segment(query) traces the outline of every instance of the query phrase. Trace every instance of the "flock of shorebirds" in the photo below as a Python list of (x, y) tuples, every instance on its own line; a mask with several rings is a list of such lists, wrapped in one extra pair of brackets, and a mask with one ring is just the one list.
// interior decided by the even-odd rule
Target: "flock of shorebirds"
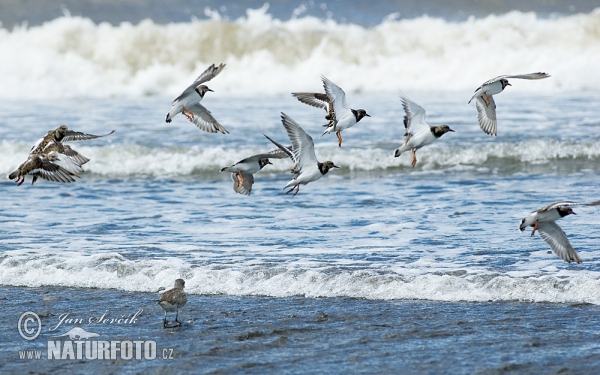
[[(291, 144), (286, 146), (265, 135), (277, 148), (274, 150), (248, 157), (230, 166), (222, 168), (221, 172), (231, 172), (234, 192), (250, 196), (254, 179), (253, 175), (271, 163), (269, 159), (284, 159), (289, 157), (295, 165), (292, 170), (293, 178), (285, 185), (286, 193), (298, 194), (300, 187), (321, 178), (333, 168), (340, 168), (331, 161), (321, 162), (316, 158), (313, 139), (299, 124), (283, 112), (281, 119)], [(27, 176), (33, 176), (32, 184), (39, 178), (62, 183), (74, 182), (83, 170), (82, 166), (90, 161), (64, 142), (93, 139), (110, 135), (115, 131), (99, 136), (69, 130), (67, 126), (62, 125), (50, 131), (33, 146), (28, 157), (8, 178), (21, 185)], [(345, 92), (325, 76), (321, 76), (324, 92), (300, 92), (291, 94), (301, 102), (325, 110), (327, 123), (322, 136), (335, 132), (340, 148), (343, 142), (342, 131), (352, 127), (369, 115), (364, 109), (352, 109), (347, 105)], [(208, 68), (172, 102), (171, 108), (165, 117), (168, 124), (180, 113), (204, 132), (218, 133), (229, 133), (200, 102), (208, 91), (213, 91), (204, 84), (216, 77), (224, 68), (226, 64), (213, 65)], [(565, 234), (554, 221), (573, 213), (572, 207), (577, 205), (598, 206), (600, 202), (582, 203), (563, 201), (541, 208), (522, 220), (520, 231), (533, 226), (532, 237), (536, 231), (560, 258), (566, 261), (581, 263), (581, 259), (570, 244)], [(405, 113), (404, 120), (405, 133), (402, 145), (395, 150), (394, 155), (398, 158), (403, 152), (411, 151), (413, 168), (417, 162), (416, 151), (434, 142), (448, 132), (454, 132), (448, 125), (431, 126), (427, 123), (425, 109), (401, 93), (400, 98)], [(526, 74), (500, 76), (487, 81), (477, 88), (468, 103), (475, 100), (479, 125), (484, 132), (490, 135), (497, 135), (496, 105), (493, 96), (502, 92), (510, 84), (508, 79), (538, 80), (550, 77), (547, 73), (538, 72)], [(187, 300), (183, 291), (184, 281), (178, 278), (174, 289), (164, 294), (159, 304), (165, 311), (165, 326), (167, 326), (166, 312), (178, 310)], [(170, 296), (180, 301), (169, 300)]]

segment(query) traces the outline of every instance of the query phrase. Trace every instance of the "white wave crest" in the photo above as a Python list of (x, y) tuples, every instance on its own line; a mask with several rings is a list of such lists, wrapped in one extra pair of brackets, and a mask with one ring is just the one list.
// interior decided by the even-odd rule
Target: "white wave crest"
[[(163, 176), (187, 176), (199, 173), (218, 173), (221, 168), (235, 163), (251, 155), (269, 150), (257, 148), (227, 148), (220, 146), (201, 147), (193, 146), (189, 148), (177, 147), (148, 147), (132, 144), (110, 144), (112, 145), (94, 147), (78, 145), (76, 150), (92, 160), (83, 166), (86, 172), (108, 177)], [(535, 140), (514, 143), (508, 142), (495, 142), (491, 144), (478, 144), (471, 147), (441, 143), (419, 150), (417, 167), (422, 170), (491, 168), (505, 167), (524, 168), (533, 165), (562, 162), (570, 163), (589, 164), (589, 168), (595, 167), (596, 161), (600, 159), (600, 140), (592, 141), (582, 141)], [(347, 148), (339, 149), (323, 145), (315, 150), (320, 160), (331, 160), (342, 167), (342, 171), (383, 171), (396, 168), (412, 168), (410, 153), (396, 158), (392, 146), (388, 149), (376, 148)], [(0, 141), (0, 172), (8, 174), (27, 158), (29, 147), (21, 142)], [(274, 159), (273, 164), (266, 167), (262, 173), (276, 173), (287, 172), (292, 166), (291, 161)]]
[(193, 294), (255, 295), (277, 297), (301, 296), (314, 298), (319, 297), (347, 297), (383, 300), (404, 299), (483, 302), (492, 301), (518, 301), (564, 303), (587, 303), (600, 304), (600, 282), (595, 274), (582, 272), (570, 275), (537, 276), (475, 275), (462, 271), (439, 274), (402, 275), (392, 271), (354, 270), (339, 269), (327, 271), (310, 269), (254, 267), (244, 269), (232, 268), (192, 267), (184, 261), (173, 257), (165, 259), (128, 259), (117, 252), (89, 255), (66, 252), (56, 255), (26, 251), (6, 251), (0, 261), (0, 285), (36, 287), (55, 286), (96, 288), (148, 292), (155, 292), (162, 286), (170, 286), (175, 278), (181, 277), (186, 279), (186, 292)]
[(96, 24), (86, 18), (66, 16), (32, 27), (19, 27), (12, 30), (0, 29), (0, 55), (4, 56), (0, 65), (0, 98), (39, 97), (98, 97), (160, 95), (175, 96), (211, 63), (225, 62), (229, 67), (211, 84), (215, 91), (244, 96), (254, 96), (257, 91), (280, 94), (319, 87), (318, 74), (325, 74), (334, 81), (343, 81), (346, 90), (372, 92), (395, 91), (400, 83), (405, 90), (472, 90), (484, 81), (497, 75), (547, 71), (553, 78), (535, 83), (519, 83), (521, 90), (595, 90), (600, 84), (600, 73), (595, 65), (600, 54), (600, 9), (587, 14), (541, 19), (533, 13), (510, 12), (504, 15), (454, 22), (424, 16), (414, 19), (396, 19), (389, 17), (375, 27), (369, 28), (310, 17), (294, 18), (288, 21), (275, 20), (265, 8), (247, 11), (247, 16), (234, 21), (212, 19), (162, 25), (147, 19), (135, 25), (128, 23), (113, 26), (107, 23)]

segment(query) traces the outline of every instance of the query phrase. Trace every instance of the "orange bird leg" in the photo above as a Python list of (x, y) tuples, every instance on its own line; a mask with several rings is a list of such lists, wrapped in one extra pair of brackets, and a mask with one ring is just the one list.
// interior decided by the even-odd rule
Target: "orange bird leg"
[(297, 196), (296, 195), (299, 191), (299, 189), (300, 185), (298, 184), (296, 188), (296, 190), (294, 194), (293, 195), (293, 196)]
[(487, 106), (489, 106), (491, 101), (489, 96), (488, 96), (486, 92), (483, 93), (483, 98), (486, 105)]
[(191, 111), (184, 107), (182, 109), (182, 114), (187, 117), (189, 121), (193, 121), (194, 117), (194, 115)]
[(534, 223), (533, 228), (533, 232), (532, 230), (531, 236), (534, 236), (535, 231), (538, 229), (538, 221), (537, 219)]
[(412, 164), (413, 168), (414, 168), (417, 162), (416, 153), (415, 149), (413, 147), (412, 152)]
[(338, 140), (338, 146), (341, 147), (342, 143), (341, 130), (338, 130), (336, 133)]

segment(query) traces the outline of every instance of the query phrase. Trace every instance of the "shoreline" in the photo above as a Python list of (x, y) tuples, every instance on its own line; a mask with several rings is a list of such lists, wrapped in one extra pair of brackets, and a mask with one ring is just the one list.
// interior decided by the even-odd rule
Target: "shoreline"
[[(3, 372), (16, 371), (25, 364), (34, 372), (68, 371), (73, 372), (100, 372), (107, 369), (121, 373), (137, 373), (152, 369), (177, 372), (193, 370), (204, 373), (267, 372), (285, 373), (337, 371), (361, 371), (394, 372), (400, 367), (408, 373), (434, 372), (475, 373), (539, 372), (550, 373), (567, 369), (575, 373), (590, 373), (600, 370), (600, 351), (598, 321), (600, 306), (588, 304), (512, 303), (495, 302), (483, 303), (416, 301), (388, 301), (345, 298), (281, 298), (189, 295), (187, 304), (180, 312), (182, 328), (162, 329), (162, 311), (155, 303), (159, 294), (96, 289), (51, 287), (47, 288), (5, 287), (8, 324), (2, 327), (0, 337), (5, 344), (0, 351), (4, 359), (0, 364)], [(47, 360), (49, 342), (71, 346), (69, 339), (52, 337), (77, 327), (100, 336), (86, 341), (155, 342), (156, 360), (122, 358), (120, 353), (108, 360), (69, 359)], [(43, 327), (38, 338), (28, 341), (21, 338), (17, 330), (19, 316), (26, 311), (38, 312)], [(43, 360), (18, 359), (18, 351), (40, 350)]]

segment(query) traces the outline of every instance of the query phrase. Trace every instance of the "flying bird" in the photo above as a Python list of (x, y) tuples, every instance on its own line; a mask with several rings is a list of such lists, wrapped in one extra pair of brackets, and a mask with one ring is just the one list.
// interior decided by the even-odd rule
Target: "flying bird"
[(409, 99), (401, 93), (400, 95), (403, 108), (405, 112), (404, 121), (405, 130), (404, 140), (404, 144), (395, 150), (395, 157), (399, 157), (404, 151), (412, 150), (412, 165), (413, 167), (417, 164), (416, 151), (419, 149), (434, 142), (447, 132), (455, 132), (447, 125), (431, 126), (426, 123), (426, 112), (422, 107)]
[(29, 175), (33, 177), (32, 185), (36, 182), (38, 177), (51, 181), (65, 183), (70, 183), (75, 181), (74, 177), (79, 177), (78, 175), (70, 170), (70, 163), (62, 164), (66, 162), (60, 159), (59, 155), (56, 151), (52, 151), (47, 154), (48, 155), (39, 153), (29, 155), (28, 159), (16, 168), (17, 169), (7, 176), (7, 178), (16, 182), (18, 187), (25, 181), (25, 176)]
[(207, 132), (214, 133), (218, 131), (224, 134), (229, 133), (212, 115), (210, 111), (200, 104), (200, 102), (208, 91), (214, 92), (209, 88), (203, 84), (217, 76), (224, 68), (226, 64), (220, 64), (217, 68), (213, 63), (189, 86), (176, 98), (173, 100), (171, 108), (166, 117), (166, 122), (170, 123), (177, 114), (181, 113), (192, 122), (200, 129)]
[(233, 183), (233, 190), (237, 193), (244, 195), (250, 195), (254, 181), (253, 175), (264, 168), (267, 165), (272, 164), (269, 159), (271, 158), (278, 159), (288, 158), (288, 155), (279, 149), (270, 152), (254, 155), (244, 159), (228, 167), (224, 167), (219, 171), (224, 172), (230, 172)]
[(371, 117), (364, 109), (357, 109), (357, 110), (349, 108), (346, 102), (346, 94), (341, 88), (324, 76), (321, 76), (326, 94), (329, 100), (333, 105), (335, 118), (326, 125), (326, 129), (321, 137), (332, 132), (336, 133), (338, 140), (338, 146), (341, 147), (343, 139), (340, 132), (353, 126), (366, 116)]
[(305, 104), (318, 108), (324, 109), (327, 113), (325, 117), (328, 123), (322, 126), (327, 127), (334, 126), (336, 121), (334, 108), (333, 103), (326, 94), (322, 93), (316, 93), (301, 92), (297, 93), (292, 93), (292, 96), (296, 97), (299, 101)]
[(497, 135), (496, 107), (493, 95), (501, 93), (507, 86), (512, 86), (508, 81), (508, 79), (516, 78), (520, 79), (537, 80), (551, 77), (547, 73), (539, 72), (534, 73), (515, 75), (503, 75), (484, 82), (481, 86), (476, 89), (474, 94), (467, 104), (469, 104), (474, 99), (476, 99), (476, 106), (478, 113), (478, 119), (481, 129), (486, 133), (490, 135)]
[(319, 162), (315, 155), (313, 139), (291, 118), (284, 113), (281, 114), (282, 123), (287, 132), (292, 145), (291, 149), (277, 142), (265, 135), (267, 138), (289, 156), (296, 165), (293, 170), (294, 177), (287, 183), (283, 189), (291, 188), (285, 193), (288, 194), (295, 190), (294, 197), (299, 191), (300, 185), (304, 185), (317, 180), (324, 176), (331, 168), (340, 168), (330, 161)]
[(532, 236), (538, 231), (543, 240), (551, 247), (554, 253), (567, 262), (574, 261), (578, 263), (582, 262), (570, 243), (565, 234), (555, 221), (570, 214), (575, 214), (571, 207), (580, 205), (585, 206), (596, 206), (600, 205), (600, 201), (589, 203), (580, 203), (568, 201), (556, 202), (535, 211), (521, 221), (519, 229), (523, 231), (529, 226), (533, 227)]

